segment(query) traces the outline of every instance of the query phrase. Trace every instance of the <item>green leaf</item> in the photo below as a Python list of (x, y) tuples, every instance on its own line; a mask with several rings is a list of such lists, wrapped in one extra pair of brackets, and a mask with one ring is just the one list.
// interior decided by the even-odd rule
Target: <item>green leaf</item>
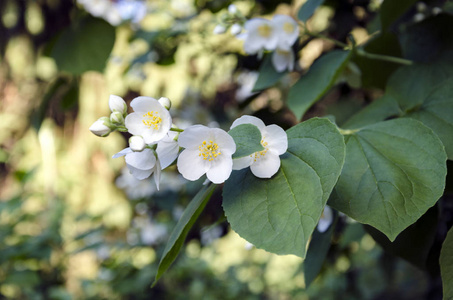
[(272, 86), (280, 80), (287, 72), (280, 72), (276, 71), (272, 63), (271, 55), (267, 55), (263, 61), (263, 62), (260, 67), (259, 71), (259, 75), (257, 80), (253, 88), (252, 92), (256, 92), (267, 88)]
[(314, 13), (317, 8), (324, 3), (324, 0), (307, 0), (300, 8), (297, 15), (299, 20), (303, 22), (306, 22)]
[(368, 233), (372, 236), (374, 240), (378, 242), (385, 251), (402, 258), (422, 269), (425, 269), (430, 251), (436, 235), (438, 220), (439, 208), (435, 206), (427, 211), (424, 215), (413, 224), (407, 228), (392, 242), (383, 234), (377, 230), (369, 226), (365, 227)]
[(419, 0), (400, 0), (396, 1), (392, 0), (385, 0), (382, 4), (380, 8), (380, 17), (381, 21), (382, 31), (387, 31), (391, 25), (401, 17), (412, 5)]
[(75, 75), (79, 75), (90, 70), (102, 72), (113, 47), (115, 39), (115, 28), (103, 20), (91, 17), (85, 17), (73, 27), (70, 27), (63, 31), (57, 40), (50, 54), (55, 60), (59, 70), (68, 72)]
[(317, 230), (314, 230), (307, 252), (307, 256), (303, 263), (305, 284), (306, 288), (310, 285), (320, 272), (331, 245), (331, 241), (337, 219), (337, 214), (335, 214), (335, 219), (331, 225), (328, 230), (322, 233)]
[(430, 207), (434, 205), (443, 193), (446, 174), (446, 154), (442, 143), (432, 130), (415, 120), (404, 118), (386, 121), (364, 127), (359, 131), (345, 137), (346, 143), (346, 157), (344, 166), (336, 187), (336, 193), (338, 197), (333, 197), (329, 204), (361, 223), (368, 224), (383, 232), (392, 242), (398, 234), (421, 217)]
[(324, 55), (313, 63), (307, 74), (301, 77), (290, 89), (288, 97), (288, 105), (298, 119), (301, 119), (305, 112), (327, 92), (333, 85), (350, 58), (352, 52), (350, 51), (335, 50)]
[(228, 132), (233, 138), (236, 144), (236, 151), (233, 155), (233, 158), (238, 158), (250, 155), (258, 151), (264, 150), (264, 148), (261, 144), (261, 140), (262, 138), (260, 130), (254, 125), (250, 124), (242, 124), (235, 127)]
[(152, 286), (154, 286), (160, 278), (170, 266), (176, 258), (181, 248), (188, 233), (211, 197), (216, 186), (212, 184), (208, 186), (205, 186), (201, 189), (190, 203), (184, 212), (170, 236), (159, 264), (156, 276)]
[(440, 256), (440, 261), (439, 259), (440, 264), (441, 274), (443, 289), (443, 299), (449, 300), (453, 299), (453, 228), (451, 228), (448, 233), (444, 242), (443, 243)]
[(344, 141), (336, 126), (326, 119), (314, 118), (297, 125), (288, 130), (288, 151), (281, 157), (281, 169), (270, 179), (261, 179), (254, 176), (249, 169), (234, 171), (225, 184), (223, 191), (223, 207), (227, 218), (233, 230), (257, 247), (278, 254), (294, 254), (305, 258), (306, 245), (311, 234), (316, 226), (329, 196), (338, 178), (344, 159)]

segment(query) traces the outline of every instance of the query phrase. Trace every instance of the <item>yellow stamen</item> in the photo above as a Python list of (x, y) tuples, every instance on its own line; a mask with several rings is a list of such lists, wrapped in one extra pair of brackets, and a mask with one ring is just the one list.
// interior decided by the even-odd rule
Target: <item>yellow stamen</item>
[(199, 147), (199, 152), (200, 150), (199, 156), (203, 158), (203, 160), (213, 161), (215, 158), (221, 154), (218, 144), (213, 142), (212, 140), (209, 140), (209, 142), (203, 141), (201, 145)]
[(162, 123), (162, 119), (157, 111), (150, 111), (143, 115), (144, 119), (142, 120), (145, 125), (149, 128), (152, 128), (158, 131), (160, 123)]
[(272, 32), (272, 28), (268, 24), (264, 24), (258, 27), (258, 34), (261, 36), (266, 38), (270, 36)]
[(261, 139), (261, 144), (265, 149), (261, 151), (256, 152), (250, 156), (254, 158), (254, 162), (258, 161), (256, 160), (258, 159), (263, 156), (263, 158), (266, 154), (268, 150), (267, 145), (268, 147), (268, 143), (263, 139), (266, 137), (263, 137), (262, 141)]

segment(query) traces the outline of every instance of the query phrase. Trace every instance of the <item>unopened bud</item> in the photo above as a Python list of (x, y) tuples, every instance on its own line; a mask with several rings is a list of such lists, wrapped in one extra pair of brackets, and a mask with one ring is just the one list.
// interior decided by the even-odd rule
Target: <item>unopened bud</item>
[(132, 150), (136, 152), (140, 152), (144, 150), (146, 146), (146, 145), (143, 138), (140, 136), (132, 136), (129, 140), (129, 145)]
[(234, 4), (230, 4), (228, 7), (228, 12), (233, 15), (235, 15), (237, 12), (237, 8)]
[(110, 95), (109, 100), (109, 107), (112, 113), (116, 111), (119, 112), (123, 115), (125, 115), (127, 112), (127, 106), (125, 102), (121, 97), (114, 95)]
[(168, 98), (164, 97), (162, 97), (158, 99), (158, 102), (164, 107), (168, 110), (170, 110), (171, 106), (171, 102)]
[(222, 25), (219, 24), (218, 26), (217, 24), (213, 31), (214, 34), (222, 34), (226, 32), (226, 27)]
[(242, 26), (240, 24), (236, 23), (232, 25), (230, 31), (231, 29), (231, 34), (236, 36), (236, 35), (240, 34), (242, 30)]
[(89, 130), (94, 134), (101, 137), (105, 137), (109, 135), (109, 133), (113, 131), (112, 128), (113, 126), (108, 117), (102, 117), (96, 121), (90, 126)]
[(117, 111), (113, 111), (110, 116), (110, 120), (113, 124), (118, 125), (123, 125), (124, 123), (124, 118), (122, 113)]

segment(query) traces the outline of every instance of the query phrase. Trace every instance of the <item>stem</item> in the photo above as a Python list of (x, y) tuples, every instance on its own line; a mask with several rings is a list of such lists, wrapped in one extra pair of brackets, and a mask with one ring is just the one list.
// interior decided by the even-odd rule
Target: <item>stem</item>
[(170, 127), (170, 131), (181, 132), (185, 131), (182, 129), (172, 127), (171, 129)]
[(357, 52), (357, 55), (372, 59), (385, 61), (395, 63), (406, 65), (412, 65), (413, 63), (414, 62), (406, 59), (390, 56), (377, 54), (373, 54), (365, 52), (363, 49), (357, 49), (356, 54)]
[(347, 48), (349, 47), (348, 45), (344, 43), (334, 39), (322, 34), (311, 32), (307, 30), (306, 29), (306, 33), (311, 36), (314, 37), (320, 38), (331, 42), (338, 46), (343, 48)]

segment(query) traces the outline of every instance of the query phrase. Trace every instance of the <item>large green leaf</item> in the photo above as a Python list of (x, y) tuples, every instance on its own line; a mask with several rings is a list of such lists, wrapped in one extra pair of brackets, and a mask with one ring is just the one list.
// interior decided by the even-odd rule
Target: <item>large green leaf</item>
[(115, 39), (115, 28), (103, 20), (91, 17), (85, 17), (73, 26), (63, 31), (56, 41), (51, 51), (51, 55), (55, 60), (59, 70), (68, 72), (72, 74), (79, 75), (86, 71), (92, 70), (102, 72), (113, 47)]
[(270, 179), (261, 179), (256, 177), (247, 169), (234, 172), (225, 184), (223, 191), (223, 207), (228, 220), (233, 230), (257, 247), (278, 254), (294, 254), (304, 258), (308, 240), (320, 217), (326, 202), (338, 178), (344, 159), (344, 141), (336, 126), (326, 119), (314, 118), (288, 129), (288, 151), (281, 157), (281, 169)]
[(290, 89), (288, 97), (288, 105), (298, 119), (301, 119), (305, 112), (327, 92), (335, 82), (339, 75), (346, 65), (352, 53), (351, 51), (336, 50), (324, 55), (313, 63), (307, 74), (301, 77)]
[(443, 288), (443, 299), (449, 300), (453, 299), (453, 228), (450, 229), (444, 242), (443, 243), (441, 252), (440, 257), (440, 265), (441, 273)]
[(262, 90), (272, 86), (280, 80), (287, 72), (280, 72), (276, 71), (272, 63), (271, 56), (272, 55), (267, 55), (264, 59), (260, 67), (259, 74), (258, 78), (254, 86), (252, 91), (254, 92)]
[(297, 15), (299, 20), (303, 22), (306, 22), (313, 14), (318, 7), (324, 3), (324, 0), (307, 0), (300, 8)]
[(188, 233), (211, 197), (216, 186), (212, 184), (208, 186), (205, 186), (201, 189), (190, 203), (184, 212), (170, 236), (159, 264), (156, 276), (153, 285), (154, 286), (160, 278), (170, 266), (176, 258), (183, 244)]
[(236, 151), (233, 155), (233, 158), (238, 158), (250, 155), (258, 151), (264, 150), (264, 148), (261, 144), (261, 140), (262, 138), (260, 130), (256, 126), (249, 124), (242, 124), (235, 127), (228, 132), (233, 138), (236, 144)]
[(346, 136), (346, 157), (344, 166), (336, 187), (336, 193), (338, 197), (333, 197), (329, 204), (358, 221), (373, 226), (385, 234), (392, 242), (400, 232), (420, 218), (439, 198), (443, 194), (446, 174), (446, 154), (442, 143), (432, 130), (415, 120), (407, 118), (390, 120), (367, 126), (350, 135)]

